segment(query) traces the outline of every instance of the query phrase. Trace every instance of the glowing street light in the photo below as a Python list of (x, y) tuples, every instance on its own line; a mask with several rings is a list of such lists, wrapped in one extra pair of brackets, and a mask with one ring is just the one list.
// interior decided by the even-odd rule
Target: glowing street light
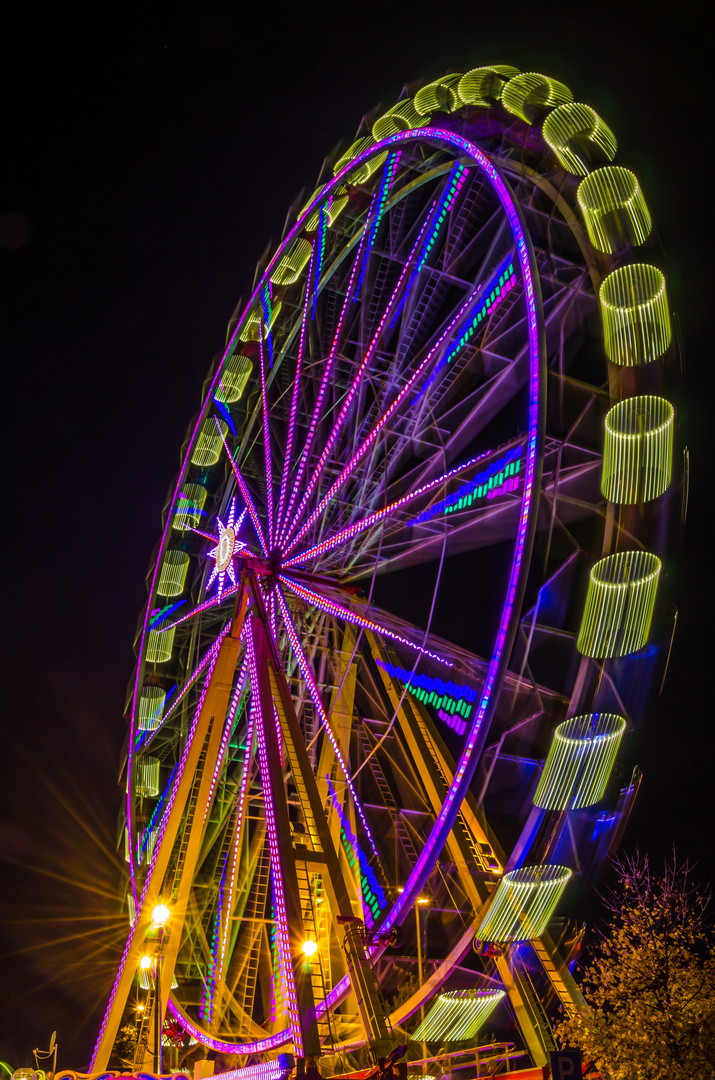
[(171, 910), (165, 903), (160, 903), (154, 907), (151, 917), (152, 926), (157, 929), (163, 928), (171, 917)]
[(318, 951), (318, 945), (314, 939), (308, 938), (302, 943), (302, 951), (307, 958), (313, 957)]

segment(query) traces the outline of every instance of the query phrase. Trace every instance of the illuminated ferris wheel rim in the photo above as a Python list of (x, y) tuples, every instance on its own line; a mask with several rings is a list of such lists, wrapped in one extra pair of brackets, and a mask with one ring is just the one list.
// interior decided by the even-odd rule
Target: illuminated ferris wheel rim
[[(274, 255), (247, 304), (230, 339), (192, 433), (163, 534), (160, 551), (164, 550), (194, 444), (210, 409), (226, 357), (230, 355), (244, 323), (283, 254), (301, 232), (306, 221), (362, 163), (392, 147), (419, 141), (460, 152), (484, 172), (496, 193), (509, 223), (523, 277), (527, 315), (529, 355), (528, 368), (528, 421), (524, 483), (518, 529), (507, 589), (494, 645), (484, 683), (447, 798), (411, 874), (380, 925), (384, 932), (401, 923), (413, 906), (452, 827), (473, 774), (505, 671), (518, 619), (525, 574), (528, 569), (528, 552), (536, 526), (544, 434), (545, 350), (539, 280), (531, 243), (519, 204), (497, 167), (476, 144), (453, 132), (435, 128), (407, 130), (385, 138), (349, 162), (308, 205)], [(291, 1040), (291, 1027), (259, 1041), (237, 1043), (215, 1039), (190, 1020), (171, 998), (167, 1006), (176, 1020), (208, 1046), (227, 1053), (261, 1053), (275, 1050)], [(336, 1007), (350, 990), (349, 978), (345, 976), (330, 992), (318, 1012)], [(135, 717), (142, 672), (138, 664), (133, 708), (130, 755), (133, 749)], [(130, 844), (132, 886), (136, 898), (135, 852)], [(142, 633), (142, 656), (149, 623), (149, 603)], [(460, 310), (443, 336), (447, 340), (459, 320)], [(157, 558), (151, 590), (153, 596), (161, 558)], [(131, 795), (128, 791), (128, 821), (132, 812)]]

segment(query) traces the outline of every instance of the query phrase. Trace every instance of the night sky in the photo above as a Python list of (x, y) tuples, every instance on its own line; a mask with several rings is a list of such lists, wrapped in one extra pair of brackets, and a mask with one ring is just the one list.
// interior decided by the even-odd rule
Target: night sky
[(660, 856), (673, 845), (699, 863), (704, 877), (715, 874), (711, 615), (713, 583), (710, 522), (713, 363), (709, 258), (712, 247), (712, 112), (710, 37), (694, 4), (531, 5), (367, 3), (294, 5), (287, 14), (268, 4), (102, 4), (89, 8), (10, 1), (2, 14), (2, 193), (0, 204), (4, 473), (2, 486), (4, 557), (0, 800), (0, 1058), (21, 1067), (57, 1027), (61, 1067), (85, 1068), (127, 926), (118, 906), (122, 862), (116, 854), (117, 776), (136, 621), (146, 595), (144, 581), (187, 424), (200, 406), (201, 385), (239, 297), (249, 294), (256, 262), (270, 240), (279, 238), (288, 208), (301, 189), (311, 192), (324, 157), (340, 139), (348, 145), (364, 112), (395, 101), (404, 83), (498, 61), (555, 76), (597, 109), (619, 138), (619, 159), (640, 177), (665, 249), (663, 264), (681, 320), (689, 378), (688, 400), (680, 410), (681, 440), (691, 448), (691, 506), (684, 545), (668, 569), (680, 614), (668, 682), (628, 753), (646, 775), (624, 842)]

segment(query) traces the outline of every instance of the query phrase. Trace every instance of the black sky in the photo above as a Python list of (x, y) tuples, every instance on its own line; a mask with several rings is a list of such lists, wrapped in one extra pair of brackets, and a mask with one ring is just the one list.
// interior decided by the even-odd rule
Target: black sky
[(620, 139), (619, 160), (639, 173), (665, 248), (664, 264), (682, 323), (689, 377), (688, 399), (680, 411), (681, 435), (691, 450), (692, 486), (686, 543), (670, 567), (680, 617), (668, 683), (630, 752), (646, 775), (625, 842), (660, 855), (674, 843), (711, 877), (715, 869), (713, 840), (712, 572), (710, 505), (713, 367), (711, 336), (712, 146), (709, 32), (695, 4), (350, 3), (315, 5), (106, 4), (86, 8), (13, 1), (2, 16), (2, 197), (0, 211), (4, 472), (2, 488), (4, 555), (2, 683), (0, 1057), (19, 1067), (58, 1027), (64, 1067), (84, 1068), (125, 927), (117, 918), (116, 779), (136, 618), (145, 599), (144, 578), (187, 423), (200, 404), (201, 385), (239, 296), (248, 294), (257, 258), (282, 229), (288, 207), (303, 186), (312, 191), (323, 158), (339, 140), (350, 141), (363, 113), (395, 100), (405, 82), (500, 61), (553, 75), (598, 110)]

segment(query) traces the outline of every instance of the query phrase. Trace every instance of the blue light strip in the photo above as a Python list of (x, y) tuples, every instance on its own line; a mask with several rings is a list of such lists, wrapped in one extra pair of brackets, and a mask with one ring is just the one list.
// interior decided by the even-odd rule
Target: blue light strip
[(523, 449), (521, 444), (512, 448), (503, 456), (490, 464), (488, 468), (476, 474), (472, 479), (461, 484), (457, 491), (441, 500), (410, 521), (408, 525), (417, 525), (431, 519), (441, 513), (448, 513), (467, 508), (477, 499), (491, 499), (517, 489)]
[(424, 267), (429, 256), (437, 240), (441, 227), (454, 204), (468, 173), (467, 169), (460, 163), (456, 163), (451, 170), (448, 180), (439, 202), (435, 202), (429, 229), (399, 304), (389, 327), (394, 326), (404, 306), (417, 276)]
[(313, 292), (312, 301), (311, 320), (314, 319), (315, 315), (320, 277), (324, 258), (327, 226), (329, 222), (329, 217), (330, 207), (332, 203), (332, 195), (327, 204), (322, 206), (319, 215), (319, 227), (317, 245), (317, 255), (315, 263), (313, 278)]
[(408, 692), (420, 701), (436, 709), (440, 718), (459, 734), (464, 734), (472, 709), (472, 704), (476, 701), (477, 691), (466, 685), (460, 686), (454, 683), (420, 673), (415, 673), (396, 665), (376, 659), (376, 664), (391, 676), (403, 682)]
[(234, 437), (236, 437), (237, 432), (229, 410), (226, 404), (220, 400), (217, 396), (213, 396), (213, 401), (218, 411), (226, 422)]
[(172, 605), (169, 605), (161, 609), (155, 609), (152, 612), (152, 617), (149, 623), (149, 629), (152, 629), (163, 622), (175, 611), (184, 604), (188, 602), (185, 598)]
[(273, 366), (273, 344), (271, 328), (273, 318), (272, 305), (270, 291), (270, 281), (261, 291), (261, 299), (265, 326), (266, 330), (270, 366), (271, 370)]
[(357, 286), (353, 300), (358, 300), (362, 283), (366, 272), (369, 254), (373, 246), (385, 207), (390, 188), (395, 175), (401, 152), (397, 151), (388, 155), (385, 165), (378, 195), (376, 209), (365, 250)]

